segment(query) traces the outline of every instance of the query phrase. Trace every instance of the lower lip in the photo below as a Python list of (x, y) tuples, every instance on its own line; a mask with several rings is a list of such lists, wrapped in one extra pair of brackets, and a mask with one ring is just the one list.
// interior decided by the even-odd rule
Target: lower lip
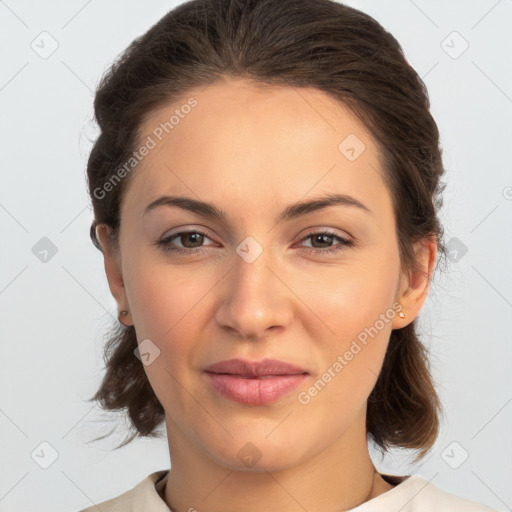
[(204, 372), (214, 389), (223, 396), (234, 401), (246, 404), (259, 405), (273, 402), (290, 392), (302, 383), (308, 376), (308, 374), (301, 374), (270, 376), (263, 378), (244, 378), (238, 375)]

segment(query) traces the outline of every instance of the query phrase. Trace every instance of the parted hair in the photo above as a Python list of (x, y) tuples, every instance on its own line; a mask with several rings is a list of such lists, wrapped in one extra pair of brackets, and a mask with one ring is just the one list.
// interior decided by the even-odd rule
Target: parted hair
[[(102, 76), (95, 95), (94, 108), (99, 131), (87, 163), (88, 186), (94, 212), (90, 235), (95, 246), (101, 250), (94, 228), (100, 223), (111, 227), (112, 242), (117, 246), (120, 221), (120, 203), (129, 175), (106, 193), (98, 193), (130, 157), (138, 145), (141, 124), (154, 110), (181, 100), (192, 88), (231, 78), (246, 78), (256, 84), (317, 88), (348, 107), (369, 130), (378, 145), (384, 180), (392, 196), (401, 267), (411, 272), (419, 268), (413, 248), (413, 243), (427, 238), (436, 242), (438, 251), (437, 269), (446, 256), (442, 226), (438, 217), (445, 185), (440, 180), (444, 173), (438, 128), (430, 112), (430, 102), (425, 84), (408, 62), (398, 41), (372, 17), (358, 10), (331, 0), (192, 0), (178, 5), (126, 48)], [(393, 447), (417, 450), (415, 461), (421, 459), (432, 447), (438, 435), (441, 404), (431, 375), (429, 350), (419, 339), (415, 320), (404, 327), (392, 331), (381, 371), (368, 399), (366, 424), (368, 436), (382, 453)], [(103, 410), (124, 412), (129, 419), (130, 435), (119, 447), (131, 442), (135, 437), (152, 437), (165, 419), (164, 410), (150, 385), (141, 362), (134, 354), (137, 343), (135, 328), (116, 323), (108, 332), (104, 349), (105, 373), (99, 389), (91, 399), (100, 403)]]

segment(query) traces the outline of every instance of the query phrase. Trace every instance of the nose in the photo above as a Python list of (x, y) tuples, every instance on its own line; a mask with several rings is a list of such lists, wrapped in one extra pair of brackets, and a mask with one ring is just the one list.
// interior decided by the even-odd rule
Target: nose
[(232, 267), (219, 285), (221, 294), (215, 316), (216, 322), (225, 330), (229, 331), (231, 335), (242, 339), (253, 340), (258, 340), (273, 332), (285, 329), (291, 322), (293, 318), (293, 293), (286, 282), (287, 278), (278, 268), (270, 251), (264, 250), (255, 260), (245, 259), (237, 253), (233, 256)]

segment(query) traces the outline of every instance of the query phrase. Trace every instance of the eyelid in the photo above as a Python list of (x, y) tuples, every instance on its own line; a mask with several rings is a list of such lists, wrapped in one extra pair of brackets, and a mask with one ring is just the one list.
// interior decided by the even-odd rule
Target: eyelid
[[(176, 254), (193, 257), (204, 253), (207, 247), (214, 246), (219, 246), (208, 233), (197, 227), (181, 227), (175, 232), (163, 237), (154, 244), (163, 247), (165, 251)], [(317, 255), (329, 257), (356, 246), (356, 242), (352, 236), (340, 235), (332, 228), (318, 228), (313, 227), (300, 237), (298, 241), (295, 245), (299, 244), (299, 248), (303, 248), (306, 252)], [(196, 233), (214, 242), (212, 245), (204, 245), (194, 248), (182, 248), (178, 246), (172, 247), (171, 243), (175, 238), (179, 239), (183, 234)], [(327, 235), (335, 240), (334, 245), (326, 248), (302, 247), (300, 244), (316, 235)]]
[[(355, 238), (346, 230), (339, 232), (338, 228), (325, 227), (319, 226), (314, 226), (309, 228), (306, 228), (304, 232), (298, 236), (298, 242), (303, 241), (304, 238), (312, 234), (325, 233), (329, 234), (333, 236), (338, 236), (342, 238), (351, 240), (355, 242)], [(213, 237), (208, 233), (208, 229), (202, 226), (194, 225), (190, 226), (187, 226), (176, 228), (176, 230), (171, 230), (171, 232), (165, 232), (159, 239), (167, 239), (175, 235), (190, 232), (199, 232), (208, 238), (213, 241)]]
[[(175, 237), (177, 239), (181, 238), (178, 235), (189, 233), (196, 233), (200, 234), (212, 242), (211, 247), (219, 244), (214, 241), (212, 236), (210, 236), (206, 228), (195, 226), (191, 227), (179, 227), (176, 231), (172, 231), (168, 233), (167, 232), (162, 235), (159, 240), (169, 240)], [(194, 249), (189, 249), (190, 252)]]
[(348, 231), (337, 228), (322, 226), (314, 226), (305, 230), (304, 234), (303, 234), (298, 237), (302, 240), (305, 236), (306, 237), (312, 234), (321, 233), (327, 233), (333, 236), (338, 236), (342, 238), (349, 239), (355, 241), (355, 237), (352, 236)]
[(181, 226), (164, 232), (164, 234), (159, 238), (168, 238), (177, 234), (185, 233), (190, 232), (201, 232), (210, 238), (209, 229), (203, 226), (199, 225), (187, 225)]

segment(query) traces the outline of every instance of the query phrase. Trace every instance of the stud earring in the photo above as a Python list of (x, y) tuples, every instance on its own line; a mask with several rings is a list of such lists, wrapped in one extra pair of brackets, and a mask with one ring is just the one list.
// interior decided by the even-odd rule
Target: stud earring
[(405, 318), (405, 314), (402, 310), (401, 312), (400, 310), (399, 315), (401, 318)]
[(128, 310), (120, 310), (118, 314), (118, 320), (121, 324), (127, 326), (125, 327), (129, 327), (129, 325), (125, 324), (124, 321), (124, 317), (125, 319), (129, 312)]

